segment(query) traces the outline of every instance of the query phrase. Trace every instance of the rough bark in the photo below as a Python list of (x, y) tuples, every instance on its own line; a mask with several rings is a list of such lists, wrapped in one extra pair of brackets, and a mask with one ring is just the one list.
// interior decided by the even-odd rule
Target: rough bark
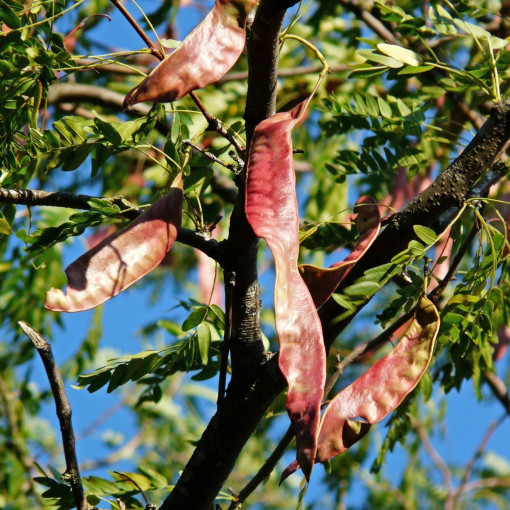
[[(438, 234), (443, 232), (464, 205), (476, 183), (490, 168), (498, 155), (510, 138), (510, 101), (494, 105), (490, 116), (466, 148), (445, 171), (441, 173), (435, 181), (400, 212), (394, 216), (375, 242), (340, 285), (337, 292), (350, 285), (368, 269), (390, 262), (393, 257), (408, 247), (410, 241), (417, 238), (413, 228), (415, 224), (431, 228)], [(324, 329), (326, 342), (329, 346), (353, 317), (336, 323), (335, 318), (344, 310), (331, 298), (320, 310), (320, 315)]]
[[(207, 427), (173, 491), (161, 506), (161, 510), (209, 510), (224, 482), (232, 470), (240, 452), (271, 402), (284, 388), (283, 378), (274, 363), (268, 362), (270, 354), (264, 352), (260, 324), (260, 294), (257, 269), (258, 240), (247, 221), (244, 212), (244, 175), (240, 174), (237, 179), (239, 190), (230, 225), (229, 236), (223, 247), (226, 263), (224, 267), (228, 329), (225, 336), (231, 355), (232, 376), (225, 398), (221, 399), (218, 409)], [(248, 90), (245, 117), (247, 121), (247, 141), (248, 145), (256, 124), (274, 113), (278, 62), (279, 34), (286, 9), (275, 9), (271, 1), (261, 0), (247, 41), (249, 68)]]

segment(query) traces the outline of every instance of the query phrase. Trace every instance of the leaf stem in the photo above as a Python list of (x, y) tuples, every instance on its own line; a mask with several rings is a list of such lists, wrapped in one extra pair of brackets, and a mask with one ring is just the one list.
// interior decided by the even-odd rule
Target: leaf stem
[(148, 47), (153, 55), (160, 60), (162, 60), (165, 58), (165, 54), (162, 48), (158, 48), (154, 45), (150, 39), (138, 23), (132, 16), (129, 12), (119, 0), (110, 0), (113, 5), (121, 12), (126, 19), (132, 26)]

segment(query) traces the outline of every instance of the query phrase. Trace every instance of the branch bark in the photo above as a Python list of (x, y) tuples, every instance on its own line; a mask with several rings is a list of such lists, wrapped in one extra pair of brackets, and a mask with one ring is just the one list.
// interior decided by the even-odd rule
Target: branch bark
[[(76, 194), (64, 192), (50, 192), (41, 190), (21, 189), (9, 189), (0, 187), (0, 203), (6, 203), (19, 204), (29, 206), (44, 206), (61, 207), (84, 210), (91, 210), (90, 200), (94, 198), (101, 198), (102, 200), (109, 201), (111, 205), (117, 205), (121, 210), (120, 215), (128, 219), (132, 220), (138, 217), (143, 211), (135, 207), (122, 197), (115, 197), (108, 199), (80, 194)], [(221, 243), (210, 237), (210, 233), (191, 230), (184, 227), (180, 227), (178, 232), (177, 241), (200, 250), (223, 266), (227, 265), (224, 252)]]
[[(246, 219), (244, 211), (244, 175), (240, 174), (237, 180), (239, 191), (231, 220), (228, 240), (224, 246), (228, 265), (224, 267), (225, 291), (232, 308), (225, 310), (229, 318), (228, 347), (231, 353), (232, 377), (226, 394), (200, 440), (195, 451), (172, 492), (162, 505), (160, 510), (178, 510), (183, 509), (208, 510), (232, 469), (241, 450), (272, 401), (283, 389), (285, 384), (277, 365), (271, 362), (271, 356), (264, 351), (261, 335), (260, 318), (260, 293), (257, 268), (258, 240)], [(245, 116), (247, 123), (247, 142), (248, 146), (256, 124), (274, 113), (279, 46), (279, 34), (286, 8), (276, 8), (272, 0), (261, 0), (247, 40), (249, 70), (248, 89)]]
[[(337, 292), (349, 286), (369, 269), (390, 262), (393, 257), (407, 248), (410, 241), (417, 238), (413, 228), (415, 224), (431, 228), (438, 235), (444, 231), (459, 212), (474, 189), (478, 190), (475, 185), (489, 169), (502, 149), (510, 138), (510, 101), (494, 105), (490, 116), (466, 148), (444, 172), (423, 192), (411, 202), (399, 213), (394, 216), (367, 252), (342, 282)], [(353, 315), (341, 321), (334, 320), (344, 310), (331, 298), (319, 311), (323, 326), (325, 339), (328, 347), (352, 319)]]
[(51, 347), (43, 337), (27, 323), (20, 321), (19, 324), (25, 333), (35, 346), (40, 356), (47, 374), (53, 396), (60, 425), (63, 446), (66, 463), (66, 471), (63, 477), (69, 480), (77, 510), (89, 510), (81, 480), (75, 446), (75, 439), (71, 420), (72, 412), (71, 407), (66, 395), (62, 378), (58, 368), (53, 357)]

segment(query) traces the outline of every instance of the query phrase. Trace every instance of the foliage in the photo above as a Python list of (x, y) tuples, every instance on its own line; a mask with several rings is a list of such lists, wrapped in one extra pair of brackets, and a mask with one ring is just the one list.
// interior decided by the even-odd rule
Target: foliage
[[(246, 435), (232, 459), (235, 468), (213, 493), (220, 508), (327, 508), (349, 506), (391, 508), (471, 508), (504, 507), (510, 485), (508, 459), (495, 460), (486, 443), (503, 418), (491, 426), (467, 468), (439, 460), (431, 444), (444, 425), (447, 397), (470, 381), (479, 400), (499, 399), (506, 407), (504, 353), (510, 337), (510, 293), (507, 184), (501, 173), (489, 196), (431, 197), (428, 227), (416, 222), (402, 249), (377, 244), (378, 235), (398, 226), (400, 210), (409, 215), (426, 193), (413, 202), (480, 131), (490, 105), (508, 99), (509, 26), (502, 2), (331, 1), (226, 1), (206, 2), (196, 29), (179, 44), (176, 30), (202, 2), (162, 1), (153, 13), (126, 3), (134, 17), (131, 48), (119, 51), (108, 16), (125, 21), (110, 2), (2, 0), (0, 48), (0, 282), (0, 400), (5, 411), (0, 420), (0, 507), (5, 508), (75, 508), (74, 477), (64, 468), (58, 434), (46, 416), (53, 396), (32, 381), (39, 362), (17, 323), (25, 321), (50, 340), (65, 338), (75, 351), (60, 367), (68, 384), (117, 396), (137, 429), (131, 442), (104, 433), (103, 445), (114, 453), (94, 463), (97, 473), (81, 478), (89, 507), (140, 508), (163, 504), (174, 487), (189, 480), (194, 446), (207, 470), (219, 473), (224, 451), (239, 440), (221, 442), (220, 413), (235, 409), (226, 421)], [(115, 320), (99, 308), (91, 314), (88, 332), (44, 307), (46, 291), (65, 286), (64, 267), (80, 236), (97, 245), (68, 267), (70, 306), (46, 305), (53, 310), (79, 311), (84, 292), (91, 309), (141, 279), (130, 291), (149, 290), (152, 302), (161, 304), (170, 288), (179, 305), (154, 320), (139, 306), (141, 350), (130, 354), (119, 341), (109, 345), (105, 328)], [(289, 418), (295, 427), (297, 462), (309, 480), (314, 462), (325, 462), (312, 472), (310, 489), (295, 476), (277, 486), (285, 463), (276, 464), (264, 486), (244, 501), (242, 489), (271, 454)], [(259, 59), (279, 67), (275, 116), (271, 110), (269, 67), (259, 72)], [(404, 466), (397, 477), (389, 469), (396, 444), (403, 445)], [(129, 255), (125, 281), (103, 275)], [(270, 42), (270, 22), (288, 9), (280, 35)], [(264, 293), (260, 327), (258, 283), (269, 292), (275, 277), (274, 301)], [(384, 358), (378, 352), (386, 341), (402, 339)], [(150, 48), (135, 37), (134, 27), (149, 34)], [(355, 497), (354, 482), (362, 473), (365, 492)], [(162, 59), (166, 48), (178, 48), (151, 72), (155, 57)], [(282, 395), (284, 384), (269, 348), (275, 352), (289, 391)], [(451, 216), (433, 207), (452, 199)], [(257, 238), (265, 240), (275, 260), (273, 267)], [(273, 392), (267, 402), (256, 396), (259, 387)], [(501, 148), (510, 136), (509, 127), (501, 127)], [(225, 290), (225, 306), (218, 304), (216, 291)], [(250, 418), (241, 414), (244, 405), (255, 410)], [(90, 421), (74, 412), (73, 423)], [(331, 399), (320, 417), (322, 398)], [(189, 492), (206, 492), (208, 482)], [(390, 414), (385, 426), (371, 426)], [(406, 334), (403, 319), (414, 319)], [(216, 263), (207, 269), (204, 254)], [(222, 455), (209, 456), (216, 444)], [(348, 257), (329, 253), (342, 248)], [(429, 322), (419, 319), (427, 307)], [(247, 34), (248, 59), (242, 52)]]

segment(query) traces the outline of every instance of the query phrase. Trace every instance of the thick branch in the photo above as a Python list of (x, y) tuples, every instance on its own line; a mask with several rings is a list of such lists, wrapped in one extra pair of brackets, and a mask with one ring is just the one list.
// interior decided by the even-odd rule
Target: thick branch
[[(277, 366), (271, 361), (267, 362), (261, 337), (260, 320), (260, 294), (257, 269), (258, 241), (246, 219), (244, 211), (244, 176), (238, 176), (239, 193), (231, 218), (229, 237), (224, 246), (226, 257), (229, 263), (225, 270), (225, 287), (230, 296), (231, 310), (225, 310), (230, 320), (229, 347), (231, 351), (232, 377), (227, 393), (200, 440), (194, 453), (173, 491), (163, 504), (160, 510), (209, 510), (216, 496), (233, 467), (240, 452), (273, 399), (284, 387), (284, 381)], [(256, 124), (274, 113), (280, 30), (286, 9), (275, 9), (273, 0), (260, 0), (247, 42), (249, 67), (248, 90), (246, 112), (248, 144)]]
[[(361, 260), (357, 263), (339, 287), (338, 291), (350, 285), (368, 269), (390, 262), (393, 257), (407, 248), (410, 241), (417, 238), (413, 230), (414, 225), (422, 225), (430, 228), (439, 234), (445, 230), (461, 209), (472, 192), (476, 188), (475, 184), (488, 170), (503, 147), (510, 137), (510, 103), (505, 102), (494, 105), (491, 115), (471, 142), (455, 161), (436, 179), (434, 183), (391, 219), (389, 223)], [(352, 317), (342, 321), (335, 321), (335, 318), (344, 310), (331, 298), (319, 311), (324, 329), (326, 342), (329, 346), (350, 321)]]
[(75, 446), (75, 439), (71, 419), (72, 411), (64, 389), (64, 384), (58, 368), (53, 357), (51, 347), (43, 337), (27, 323), (20, 321), (19, 324), (25, 333), (35, 346), (40, 356), (46, 371), (55, 403), (57, 416), (59, 420), (66, 463), (66, 470), (64, 478), (68, 479), (70, 484), (77, 510), (88, 510), (88, 505), (85, 496), (80, 475)]
[[(91, 103), (113, 108), (118, 109), (122, 108), (125, 95), (108, 89), (104, 87), (92, 85), (75, 83), (56, 83), (49, 86), (47, 98), (48, 104), (58, 104), (67, 102), (71, 102), (79, 104), (86, 103)], [(129, 110), (143, 116), (147, 115), (152, 107), (145, 104), (138, 104), (131, 107)]]
[(277, 79), (278, 74), (279, 40), (280, 31), (286, 11), (285, 7), (278, 7), (279, 3), (285, 4), (289, 2), (275, 2), (268, 0), (261, 0), (257, 10), (256, 16), (249, 31), (247, 41), (249, 71), (248, 82), (248, 90), (245, 113), (247, 139), (249, 146), (249, 141), (257, 124), (275, 113)]

